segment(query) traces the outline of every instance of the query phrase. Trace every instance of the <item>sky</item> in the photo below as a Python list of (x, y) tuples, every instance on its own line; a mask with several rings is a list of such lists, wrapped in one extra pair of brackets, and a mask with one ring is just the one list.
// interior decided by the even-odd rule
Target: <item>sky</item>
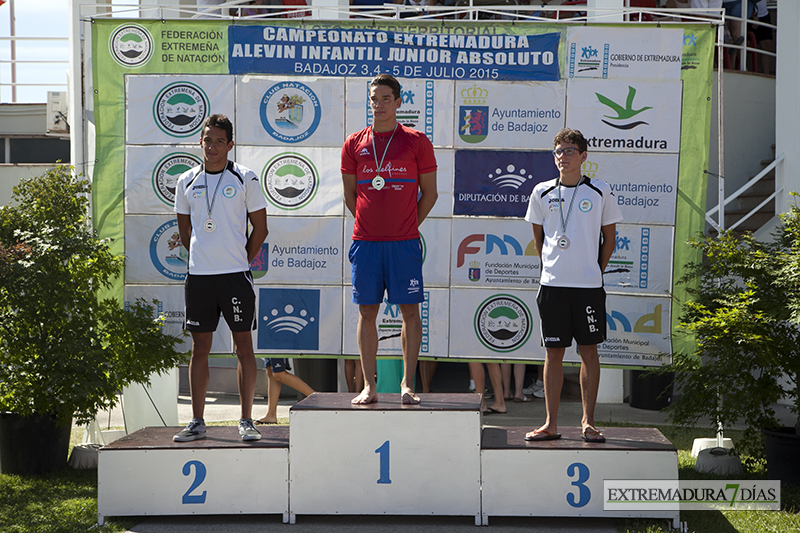
[[(62, 37), (64, 41), (18, 41), (16, 45), (16, 55), (18, 60), (53, 60), (61, 63), (17, 64), (17, 83), (40, 83), (57, 84), (47, 87), (18, 87), (16, 101), (23, 103), (46, 103), (47, 91), (65, 91), (68, 78), (69, 61), (68, 24), (70, 14), (68, 0), (14, 0), (15, 20), (15, 34), (19, 37)], [(10, 52), (10, 45), (8, 40), (0, 40), (0, 61), (7, 61), (0, 64), (0, 84), (11, 83)], [(8, 0), (0, 6), (0, 38), (8, 38), (10, 34), (10, 6)], [(12, 91), (10, 87), (0, 85), (0, 103), (12, 103)], [(134, 3), (130, 0), (114, 0), (112, 4), (119, 5)]]

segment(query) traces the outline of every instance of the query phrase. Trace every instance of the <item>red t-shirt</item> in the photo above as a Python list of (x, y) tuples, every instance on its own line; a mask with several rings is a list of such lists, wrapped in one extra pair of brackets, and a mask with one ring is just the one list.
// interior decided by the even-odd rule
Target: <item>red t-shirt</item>
[[(418, 238), (417, 209), (419, 186), (419, 175), (435, 171), (437, 166), (432, 143), (422, 132), (398, 124), (394, 137), (388, 132), (375, 134), (375, 150), (378, 154), (373, 153), (373, 134), (370, 126), (349, 136), (343, 145), (341, 159), (341, 173), (357, 176), (357, 197), (353, 240), (396, 241)], [(385, 181), (385, 185), (379, 190), (373, 187), (372, 180), (379, 174)], [(389, 142), (380, 172), (376, 172), (376, 161), (380, 161)]]

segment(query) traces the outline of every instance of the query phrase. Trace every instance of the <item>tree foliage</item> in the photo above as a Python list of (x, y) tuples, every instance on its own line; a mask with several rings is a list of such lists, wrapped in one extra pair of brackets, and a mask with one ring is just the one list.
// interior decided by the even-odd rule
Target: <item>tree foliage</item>
[(87, 181), (72, 176), (69, 167), (57, 166), (38, 177), (22, 181), (14, 190), (12, 202), (0, 209), (0, 409), (24, 415), (49, 414), (66, 423), (72, 416), (81, 424), (95, 418), (98, 411), (113, 406), (122, 387), (135, 383), (146, 383), (150, 374), (170, 369), (186, 358), (174, 349), (180, 339), (162, 333), (159, 319), (154, 319), (152, 306), (140, 300), (124, 311), (116, 300), (101, 300), (97, 295), (122, 272), (125, 258), (112, 254), (106, 240), (99, 239), (91, 227), (88, 212), (90, 187)]
[(769, 242), (759, 242), (750, 233), (739, 236), (726, 231), (717, 237), (707, 236), (692, 241), (690, 245), (703, 250), (705, 258), (702, 263), (691, 265), (684, 282), (693, 282), (694, 287), (687, 289), (692, 299), (685, 304), (680, 326), (697, 340), (693, 353), (674, 353), (672, 365), (664, 370), (676, 372), (676, 384), (680, 386), (681, 395), (670, 409), (670, 420), (681, 425), (694, 425), (706, 416), (715, 428), (717, 419), (726, 428), (742, 420), (747, 427), (743, 441), (737, 444), (738, 451), (757, 457), (763, 456), (762, 428), (775, 428), (781, 425), (773, 407), (781, 398), (790, 397), (793, 413), (800, 413), (797, 379), (800, 371), (800, 210), (795, 206), (782, 217), (782, 225)]

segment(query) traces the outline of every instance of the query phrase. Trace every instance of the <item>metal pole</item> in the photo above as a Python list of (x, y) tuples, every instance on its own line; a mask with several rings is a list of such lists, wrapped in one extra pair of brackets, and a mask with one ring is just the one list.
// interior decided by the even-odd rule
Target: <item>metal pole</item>
[(11, 92), (12, 90), (11, 103), (16, 102), (16, 54), (15, 25), (15, 12), (14, 10), (15, 0), (9, 0), (10, 34), (11, 39), (10, 41), (11, 75)]

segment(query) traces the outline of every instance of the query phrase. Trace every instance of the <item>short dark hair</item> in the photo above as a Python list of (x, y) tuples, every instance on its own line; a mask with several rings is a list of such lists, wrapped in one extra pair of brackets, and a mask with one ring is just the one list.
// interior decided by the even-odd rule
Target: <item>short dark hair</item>
[(401, 98), (401, 86), (396, 78), (389, 74), (382, 73), (374, 77), (370, 83), (368, 87), (376, 87), (380, 85), (384, 85), (388, 87), (392, 90), (395, 100)]
[(233, 126), (228, 117), (222, 114), (215, 114), (208, 117), (203, 124), (203, 130), (206, 128), (216, 127), (222, 129), (226, 132), (228, 142), (233, 141)]
[(556, 147), (562, 143), (568, 143), (575, 144), (581, 152), (587, 151), (588, 146), (588, 142), (584, 137), (582, 133), (578, 130), (567, 128), (562, 128), (557, 134), (554, 139), (553, 146)]

